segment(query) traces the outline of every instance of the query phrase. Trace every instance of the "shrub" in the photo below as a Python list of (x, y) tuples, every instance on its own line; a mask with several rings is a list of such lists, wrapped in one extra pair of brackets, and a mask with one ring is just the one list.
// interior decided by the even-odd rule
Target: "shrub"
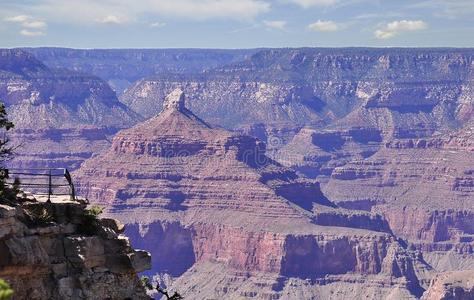
[(168, 291), (165, 290), (160, 287), (159, 283), (157, 283), (156, 287), (153, 287), (153, 286), (148, 276), (142, 276), (140, 279), (141, 283), (147, 290), (151, 291), (155, 291), (161, 294), (166, 297), (167, 300), (180, 300), (185, 299), (177, 292), (170, 296)]
[(9, 286), (4, 280), (0, 279), (0, 300), (5, 300), (10, 299), (13, 294), (13, 291)]
[(88, 215), (95, 218), (97, 220), (101, 213), (102, 214), (104, 209), (103, 207), (94, 205), (95, 206), (92, 206), (88, 209), (86, 209), (86, 215)]
[(99, 221), (99, 217), (103, 212), (103, 207), (97, 206), (91, 206), (90, 208), (85, 210), (84, 214), (82, 217), (82, 221), (78, 228), (79, 232), (86, 235), (93, 235), (97, 233), (98, 232), (98, 228), (100, 225)]
[(26, 218), (27, 223), (31, 226), (46, 226), (50, 224), (55, 221), (53, 212), (47, 207), (43, 204), (38, 203), (38, 204), (29, 205), (24, 207), (23, 211)]

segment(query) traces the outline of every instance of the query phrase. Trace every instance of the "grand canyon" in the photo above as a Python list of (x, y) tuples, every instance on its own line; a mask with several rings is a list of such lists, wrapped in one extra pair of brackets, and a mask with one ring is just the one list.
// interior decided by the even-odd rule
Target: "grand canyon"
[[(121, 256), (140, 256), (141, 261), (111, 275), (133, 299), (147, 299), (137, 282), (136, 273), (141, 272), (170, 291), (178, 291), (186, 299), (474, 299), (474, 48), (282, 48), (238, 50), (188, 49), (120, 49), (16, 48), (0, 50), (0, 96), (15, 127), (8, 135), (16, 153), (6, 164), (9, 169), (66, 168), (71, 172), (78, 194), (104, 209), (103, 217), (121, 221), (131, 245), (120, 246)], [(17, 213), (1, 208), (0, 224), (22, 226)], [(122, 238), (115, 233), (103, 241), (106, 254), (114, 251), (110, 245)], [(0, 252), (5, 241), (21, 231), (0, 232)], [(15, 268), (10, 266), (0, 277), (14, 276)], [(45, 299), (54, 292), (47, 290), (33, 299)], [(107, 258), (93, 266), (110, 268)], [(92, 286), (89, 293), (99, 290), (111, 293), (107, 288)]]

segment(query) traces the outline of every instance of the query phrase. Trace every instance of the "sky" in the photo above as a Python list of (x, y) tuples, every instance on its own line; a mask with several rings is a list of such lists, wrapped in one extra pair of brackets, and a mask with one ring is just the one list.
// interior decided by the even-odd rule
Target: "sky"
[(0, 47), (49, 46), (80, 48), (248, 48), (273, 47), (474, 47), (474, 0), (94, 0), (0, 0)]

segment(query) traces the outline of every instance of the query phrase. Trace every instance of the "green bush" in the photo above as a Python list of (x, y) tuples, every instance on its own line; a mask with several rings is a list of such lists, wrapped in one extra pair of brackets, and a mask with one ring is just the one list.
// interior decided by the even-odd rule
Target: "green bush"
[(43, 204), (38, 203), (38, 204), (29, 205), (24, 207), (23, 211), (28, 223), (32, 226), (44, 226), (51, 225), (51, 223), (55, 221), (54, 214), (49, 206), (49, 209)]
[(92, 206), (88, 209), (86, 209), (86, 215), (88, 215), (97, 219), (103, 212), (104, 208), (103, 207), (94, 205), (95, 206)]
[(99, 217), (103, 212), (103, 207), (97, 206), (91, 206), (90, 208), (85, 210), (84, 214), (82, 217), (82, 221), (78, 228), (79, 232), (86, 235), (95, 235), (97, 232), (100, 225), (99, 222)]
[(147, 289), (148, 290), (153, 290), (153, 287), (150, 280), (148, 276), (141, 276), (140, 281), (143, 287)]
[(145, 276), (140, 277), (140, 281), (143, 287), (150, 291), (155, 291), (166, 297), (167, 300), (180, 300), (185, 299), (177, 292), (176, 292), (172, 295), (169, 294), (169, 292), (161, 288), (159, 284), (156, 285), (156, 287), (153, 287), (149, 277)]
[(0, 279), (0, 300), (5, 300), (10, 299), (13, 294), (13, 291), (9, 286), (4, 280)]

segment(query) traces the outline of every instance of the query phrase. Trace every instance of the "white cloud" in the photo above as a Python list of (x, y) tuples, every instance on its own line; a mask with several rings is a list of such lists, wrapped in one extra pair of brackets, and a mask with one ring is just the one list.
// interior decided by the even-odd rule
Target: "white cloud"
[(151, 23), (150, 26), (150, 27), (155, 28), (162, 28), (168, 24), (164, 22), (153, 22), (155, 23)]
[(127, 22), (127, 19), (123, 17), (121, 17), (114, 15), (108, 15), (98, 20), (100, 23), (109, 24), (121, 24)]
[(337, 31), (341, 29), (341, 26), (338, 24), (332, 21), (326, 21), (318, 20), (318, 21), (308, 25), (307, 28), (312, 31), (327, 32), (332, 32)]
[(420, 20), (403, 20), (399, 21), (395, 21), (387, 24), (374, 32), (375, 37), (379, 39), (389, 39), (403, 32), (412, 31), (416, 31), (425, 29), (429, 26), (424, 21)]
[(287, 22), (286, 21), (278, 20), (268, 21), (270, 20), (264, 20), (263, 23), (266, 27), (273, 29), (282, 30), (284, 30), (287, 24)]
[(30, 37), (34, 37), (43, 36), (45, 35), (45, 33), (41, 31), (32, 31), (24, 29), (20, 31), (20, 34), (24, 36)]
[(293, 2), (304, 8), (307, 8), (315, 6), (330, 6), (335, 4), (339, 1), (337, 0), (290, 0)]
[(32, 17), (27, 15), (18, 15), (16, 16), (15, 16), (4, 18), (5, 23), (6, 22), (19, 23), (22, 28), (20, 32), (20, 34), (24, 36), (31, 37), (42, 36), (46, 34), (45, 32), (40, 29), (45, 29), (47, 26), (46, 22), (38, 20), (36, 20)]
[(132, 21), (139, 21), (144, 15), (170, 19), (177, 18), (191, 20), (225, 19), (242, 20), (250, 20), (269, 11), (271, 7), (272, 0), (154, 0), (134, 0), (132, 4), (129, 0), (41, 0), (30, 3), (29, 11), (38, 15), (44, 16), (47, 20), (80, 24), (105, 21), (112, 23)]
[(29, 28), (36, 29), (44, 28), (48, 25), (45, 22), (41, 21), (26, 21), (22, 23), (22, 26), (26, 28)]
[(26, 15), (18, 15), (16, 16), (8, 17), (4, 19), (4, 21), (9, 22), (21, 23), (26, 21), (32, 18)]

